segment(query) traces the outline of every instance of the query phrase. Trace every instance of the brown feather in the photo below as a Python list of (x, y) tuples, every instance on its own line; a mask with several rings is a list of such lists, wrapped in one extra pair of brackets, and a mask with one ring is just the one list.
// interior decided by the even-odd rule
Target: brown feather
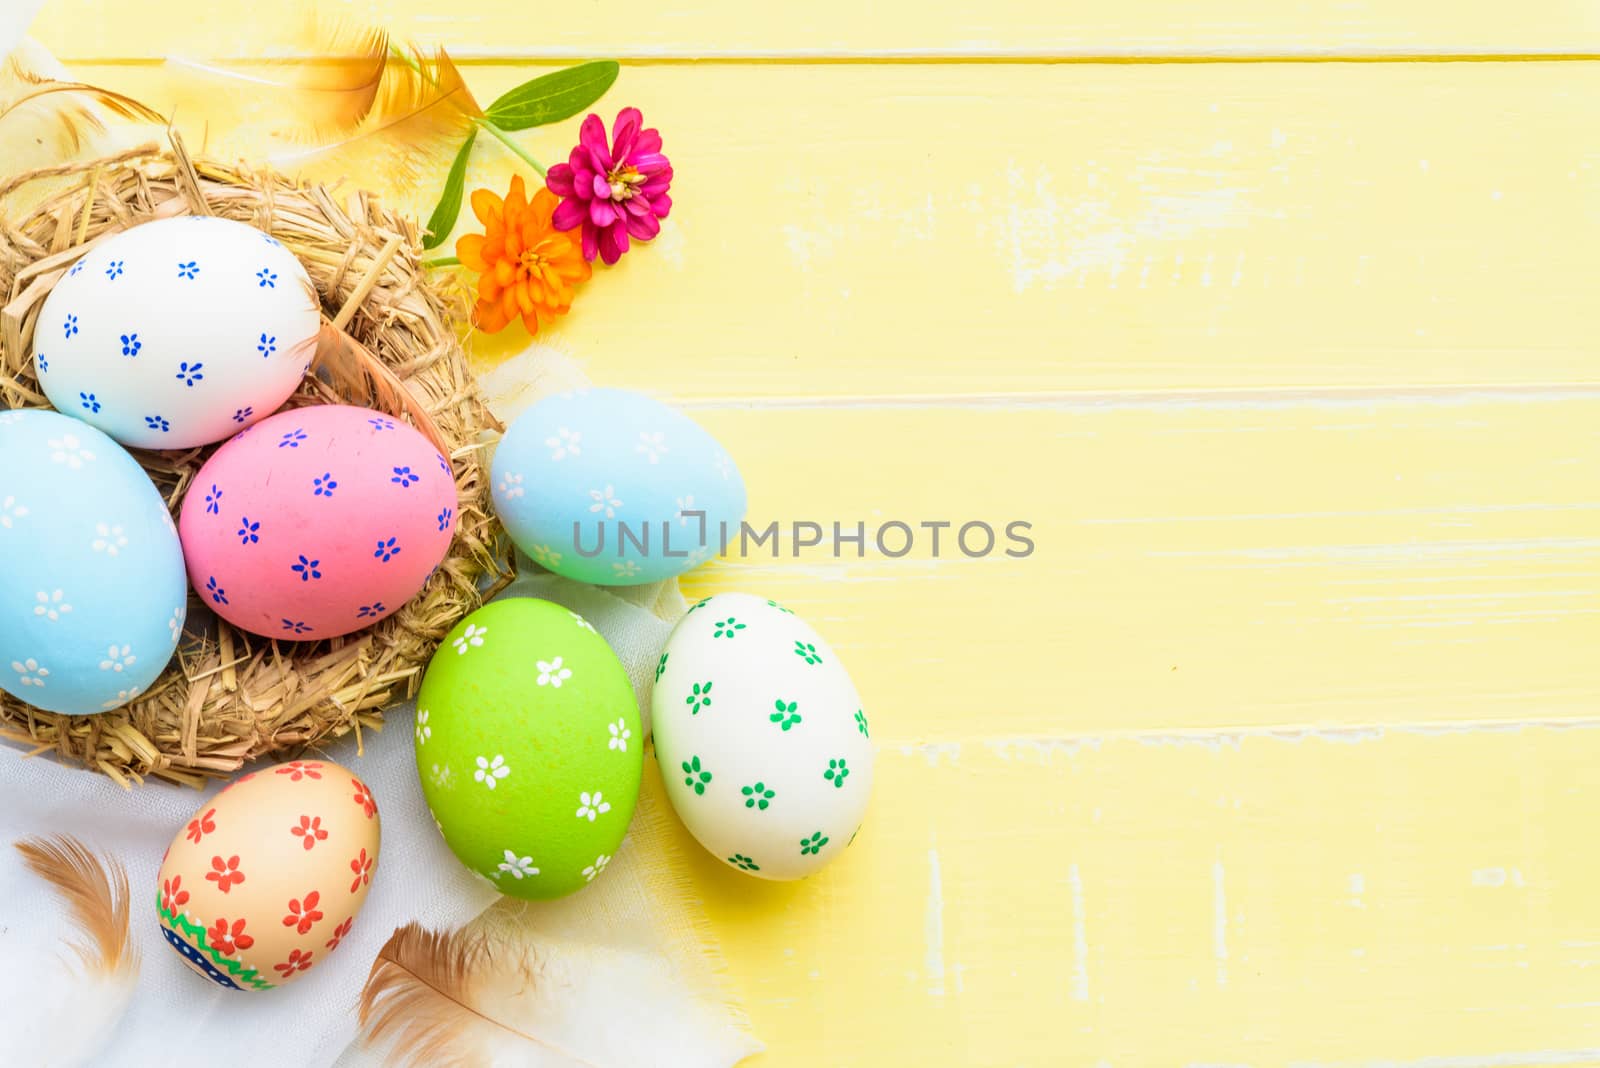
[(389, 55), (389, 39), (385, 30), (322, 19), (311, 12), (300, 35), (289, 44), (290, 57), (259, 60), (247, 70), (173, 58), (168, 63), (208, 76), (227, 91), (206, 98), (206, 118), (213, 126), (232, 127), (244, 122), (246, 113), (260, 104), (263, 97), (285, 123), (284, 130), (292, 139), (313, 141), (344, 135), (356, 129), (372, 108), (377, 97)]
[(451, 451), (426, 407), (416, 399), (404, 382), (396, 376), (389, 366), (348, 333), (325, 321), (315, 340), (314, 369), (340, 399), (390, 412), (404, 412), (416, 428), (448, 459)]
[(479, 1012), (472, 1004), (475, 975), (490, 955), (489, 938), (477, 931), (432, 932), (414, 923), (399, 928), (379, 952), (364, 986), (359, 1005), (359, 1020), (367, 1043), (394, 1040), (394, 1055), (414, 1065), (431, 1065), (440, 1068), (468, 1068), (481, 1062), (480, 1049), (471, 1039), (471, 1028), (480, 1023), (501, 1024)]
[(447, 1068), (495, 1063), (557, 1068), (614, 1068), (648, 1063), (677, 1067), (732, 1062), (712, 1052), (726, 1045), (726, 1014), (699, 1001), (667, 958), (651, 953), (542, 936), (517, 916), (489, 914), (455, 932), (432, 932), (414, 924), (398, 929), (378, 954), (359, 1003), (360, 1026), (366, 1043), (387, 1043), (386, 1063)]
[(137, 962), (129, 940), (130, 893), (126, 871), (114, 858), (103, 862), (80, 841), (66, 834), (43, 838), (29, 838), (15, 843), (29, 869), (52, 885), (66, 903), (75, 922), (87, 939), (69, 944), (88, 970), (110, 974)]
[(359, 174), (366, 183), (375, 175), (397, 188), (412, 188), (429, 166), (454, 153), (482, 113), (458, 69), (442, 47), (430, 63), (417, 51), (408, 63), (386, 63), (376, 99), (361, 125), (347, 137), (305, 152), (281, 155), (274, 162), (297, 169), (301, 176), (317, 182)]
[(166, 125), (166, 119), (152, 108), (126, 95), (83, 83), (45, 80), (34, 84), (37, 86), (12, 100), (0, 111), (0, 120), (19, 107), (49, 95), (67, 93), (88, 97), (120, 117)]
[[(0, 134), (14, 150), (31, 142), (42, 150), (38, 163), (57, 161), (78, 154), (93, 136), (105, 130), (103, 124), (83, 100), (84, 94), (97, 92), (93, 88), (63, 81), (34, 67), (34, 63), (51, 62), (34, 48), (22, 47), (0, 62), (0, 120), (6, 120)], [(30, 159), (8, 161), (24, 168), (34, 161)]]

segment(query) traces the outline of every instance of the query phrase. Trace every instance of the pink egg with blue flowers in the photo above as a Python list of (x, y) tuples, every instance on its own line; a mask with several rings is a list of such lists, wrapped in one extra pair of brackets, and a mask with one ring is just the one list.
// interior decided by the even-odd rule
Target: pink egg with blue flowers
[(223, 444), (199, 471), (184, 500), (178, 529), (190, 580), (200, 597), (220, 616), (245, 631), (286, 640), (310, 641), (352, 633), (392, 614), (419, 592), (447, 553), (455, 529), (456, 487), (450, 464), (422, 434), (400, 419), (358, 406), (324, 405), (285, 410), (259, 422)]

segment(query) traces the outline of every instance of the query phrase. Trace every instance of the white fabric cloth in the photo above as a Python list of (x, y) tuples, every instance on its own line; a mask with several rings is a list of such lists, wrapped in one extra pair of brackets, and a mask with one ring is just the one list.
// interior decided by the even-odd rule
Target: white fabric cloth
[[(353, 739), (330, 747), (325, 754), (366, 781), (378, 803), (383, 826), (379, 868), (362, 911), (344, 943), (301, 980), (282, 989), (257, 993), (227, 991), (188, 970), (160, 934), (155, 907), (158, 868), (165, 849), (210, 793), (153, 781), (127, 792), (104, 776), (9, 750), (0, 751), (0, 901), (5, 902), (0, 938), (0, 969), (17, 978), (63, 954), (63, 937), (72, 931), (53, 892), (25, 867), (11, 842), (32, 835), (70, 832), (101, 853), (118, 857), (129, 871), (132, 901), (130, 925), (143, 960), (137, 991), (112, 1043), (96, 1063), (107, 1066), (144, 1066), (191, 1060), (183, 1052), (205, 1049), (227, 1064), (319, 1067), (332, 1064), (356, 1033), (354, 1010), (372, 960), (396, 927), (411, 920), (451, 927), (471, 920), (498, 897), (455, 860), (437, 833), (422, 796), (411, 752), (411, 708), (393, 709), (381, 734), (363, 733), (365, 755), (357, 756)], [(27, 985), (0, 1004), (0, 1063), (7, 1063), (5, 1031), (33, 1020)]]
[[(456, 861), (436, 832), (415, 772), (411, 735), (413, 705), (388, 710), (382, 734), (364, 732), (362, 756), (349, 737), (324, 752), (363, 778), (378, 802), (383, 822), (379, 872), (349, 938), (305, 978), (283, 989), (256, 993), (227, 992), (189, 971), (160, 935), (155, 906), (157, 868), (166, 845), (220, 784), (204, 792), (153, 782), (127, 792), (103, 776), (0, 748), (0, 901), (7, 902), (0, 924), (0, 1064), (7, 1064), (5, 1033), (33, 1021), (55, 1025), (39, 1008), (29, 973), (58, 966), (68, 928), (58, 899), (23, 864), (9, 843), (32, 834), (69, 833), (124, 862), (132, 889), (131, 925), (144, 962), (133, 1003), (96, 1065), (114, 1068), (164, 1064), (197, 1045), (237, 1066), (324, 1068), (337, 1062), (357, 1032), (354, 1011), (371, 962), (394, 929), (408, 921), (449, 928), (471, 920), (500, 898)], [(713, 1013), (703, 1036), (709, 1064), (728, 1065), (759, 1049), (736, 1006), (725, 1005), (714, 991), (715, 951), (697, 908), (683, 899), (687, 889), (664, 850), (662, 800), (646, 798), (619, 857), (618, 869), (566, 901), (517, 909), (513, 915), (549, 936), (662, 954)], [(522, 575), (502, 596), (544, 596), (588, 617), (622, 660), (647, 713), (657, 657), (683, 604), (674, 584), (603, 591), (537, 571), (522, 559)], [(382, 1064), (372, 1052), (353, 1047), (341, 1064)], [(674, 930), (656, 930), (666, 920)]]

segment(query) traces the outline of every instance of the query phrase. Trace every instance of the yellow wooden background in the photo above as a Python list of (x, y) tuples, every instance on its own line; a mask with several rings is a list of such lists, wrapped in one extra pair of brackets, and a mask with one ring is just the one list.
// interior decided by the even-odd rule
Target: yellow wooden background
[[(771, 1065), (1212, 1065), (1433, 1068), (1600, 1063), (1600, 668), (1600, 298), (1600, 5), (1590, 0), (1214, 0), (991, 0), (987, 2), (374, 0), (322, 6), (453, 50), (482, 101), (545, 67), (599, 54), (626, 61), (605, 110), (633, 102), (662, 130), (677, 171), (674, 217), (659, 241), (594, 280), (551, 340), (585, 362), (593, 378), (681, 401), (740, 458), (755, 520), (1031, 519), (1039, 549), (1030, 559), (772, 560), (716, 563), (685, 582), (691, 595), (738, 588), (783, 599), (824, 631), (849, 662), (881, 745), (873, 810), (854, 850), (803, 885), (758, 885), (703, 857), (694, 872)], [(55, 0), (35, 33), (87, 79), (158, 96), (161, 55), (245, 56), (260, 48), (235, 5)], [(514, 160), (480, 138), (473, 183), (502, 186)], [(573, 122), (522, 137), (552, 163), (575, 136)]]

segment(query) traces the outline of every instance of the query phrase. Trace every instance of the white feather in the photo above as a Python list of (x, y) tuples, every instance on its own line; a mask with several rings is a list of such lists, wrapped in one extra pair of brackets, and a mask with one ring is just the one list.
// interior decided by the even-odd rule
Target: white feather
[[(485, 1027), (487, 1062), (499, 1068), (562, 1068), (623, 1065), (659, 1068), (711, 1068), (717, 1064), (727, 1023), (723, 1015), (686, 996), (671, 967), (660, 957), (602, 947), (529, 941), (527, 973), (500, 973), (482, 992), (482, 1007), (548, 1046), (534, 1045), (499, 1028)], [(719, 1063), (735, 1064), (739, 1057)]]
[(38, 1068), (72, 1068), (98, 1062), (126, 1011), (136, 987), (137, 969), (129, 958), (113, 973), (85, 969), (74, 957), (63, 951), (58, 940), (53, 950), (44, 946), (17, 947), (0, 953), (0, 1005), (4, 1005), (5, 1026), (0, 1029), (0, 1064)]

